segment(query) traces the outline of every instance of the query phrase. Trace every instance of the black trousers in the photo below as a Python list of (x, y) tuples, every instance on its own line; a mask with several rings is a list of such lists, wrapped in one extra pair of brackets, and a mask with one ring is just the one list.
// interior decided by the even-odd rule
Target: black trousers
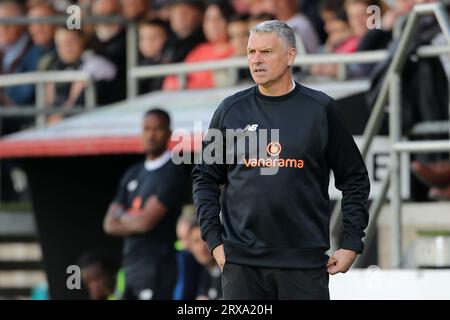
[(159, 258), (149, 259), (143, 259), (132, 264), (124, 266), (125, 274), (125, 288), (123, 296), (120, 298), (123, 300), (172, 300), (177, 274), (177, 267), (175, 257), (164, 257), (163, 259)]
[(242, 265), (226, 262), (223, 269), (222, 282), (223, 295), (225, 300), (260, 300), (267, 299), (274, 300), (297, 299), (320, 300), (329, 300), (329, 276), (326, 267), (315, 269), (295, 269), (265, 268)]

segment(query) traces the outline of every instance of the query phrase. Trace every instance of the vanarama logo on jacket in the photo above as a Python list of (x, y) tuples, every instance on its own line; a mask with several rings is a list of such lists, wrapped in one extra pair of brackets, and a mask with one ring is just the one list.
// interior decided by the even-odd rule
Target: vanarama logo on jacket
[(270, 167), (291, 168), (304, 169), (304, 160), (300, 159), (287, 159), (279, 158), (282, 150), (282, 147), (280, 143), (276, 141), (271, 141), (267, 146), (266, 150), (269, 158), (255, 158), (243, 159), (243, 164), (247, 167)]

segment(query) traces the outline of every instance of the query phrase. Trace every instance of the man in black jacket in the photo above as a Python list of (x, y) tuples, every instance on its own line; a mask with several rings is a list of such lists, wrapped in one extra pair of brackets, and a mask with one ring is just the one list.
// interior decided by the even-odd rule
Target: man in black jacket
[[(329, 299), (328, 275), (347, 271), (363, 248), (362, 240), (368, 221), (367, 201), (370, 187), (366, 166), (354, 141), (335, 109), (333, 99), (323, 93), (305, 87), (292, 80), (291, 67), (296, 56), (295, 35), (285, 23), (278, 21), (266, 21), (252, 28), (248, 46), (248, 60), (251, 73), (257, 86), (237, 93), (225, 99), (216, 111), (211, 121), (209, 132), (204, 141), (203, 160), (193, 169), (193, 194), (202, 235), (223, 273), (223, 293), (225, 299)], [(326, 255), (329, 245), (330, 204), (328, 190), (330, 169), (334, 172), (336, 187), (344, 193), (342, 203), (344, 234), (342, 247), (330, 257)], [(228, 133), (220, 145), (228, 147), (215, 149), (214, 158), (218, 159), (226, 154), (225, 161), (207, 161), (205, 153), (217, 139), (217, 132)], [(259, 150), (256, 157), (255, 145), (242, 143), (250, 134), (257, 135)], [(230, 130), (236, 130), (231, 143), (228, 139)], [(225, 186), (221, 197), (220, 185)], [(270, 130), (270, 138), (263, 136)], [(210, 132), (216, 132), (211, 140)], [(273, 169), (272, 173), (263, 170)]]
[(152, 109), (145, 114), (143, 121), (142, 140), (146, 155), (145, 161), (137, 163), (129, 168), (122, 177), (117, 193), (109, 208), (104, 220), (104, 229), (107, 234), (124, 238), (122, 266), (125, 272), (126, 284), (122, 298), (124, 300), (167, 300), (172, 298), (174, 288), (176, 283), (177, 269), (174, 243), (176, 239), (175, 229), (177, 220), (185, 200), (185, 190), (187, 179), (186, 171), (183, 166), (175, 165), (171, 160), (171, 152), (166, 148), (171, 136), (170, 117), (166, 111), (159, 109)]
[(173, 34), (170, 38), (166, 49), (162, 58), (162, 63), (178, 63), (183, 61), (192, 49), (201, 43), (206, 41), (203, 33), (202, 24), (204, 9), (204, 3), (200, 0), (175, 0), (170, 7), (170, 14), (169, 21)]

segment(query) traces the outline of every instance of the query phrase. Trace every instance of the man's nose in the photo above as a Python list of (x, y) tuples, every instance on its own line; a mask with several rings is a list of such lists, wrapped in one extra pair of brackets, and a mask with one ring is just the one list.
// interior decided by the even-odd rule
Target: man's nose
[(250, 61), (252, 65), (258, 64), (262, 63), (261, 55), (258, 53), (256, 53), (250, 57)]

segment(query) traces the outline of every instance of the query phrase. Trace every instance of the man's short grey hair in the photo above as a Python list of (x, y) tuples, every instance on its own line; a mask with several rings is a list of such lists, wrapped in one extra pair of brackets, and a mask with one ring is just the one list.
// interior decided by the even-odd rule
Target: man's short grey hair
[(288, 48), (296, 48), (296, 40), (294, 32), (291, 27), (290, 27), (285, 23), (281, 21), (277, 20), (269, 20), (260, 23), (250, 29), (250, 34), (257, 33), (272, 33), (272, 32), (276, 33), (279, 38), (286, 44)]

